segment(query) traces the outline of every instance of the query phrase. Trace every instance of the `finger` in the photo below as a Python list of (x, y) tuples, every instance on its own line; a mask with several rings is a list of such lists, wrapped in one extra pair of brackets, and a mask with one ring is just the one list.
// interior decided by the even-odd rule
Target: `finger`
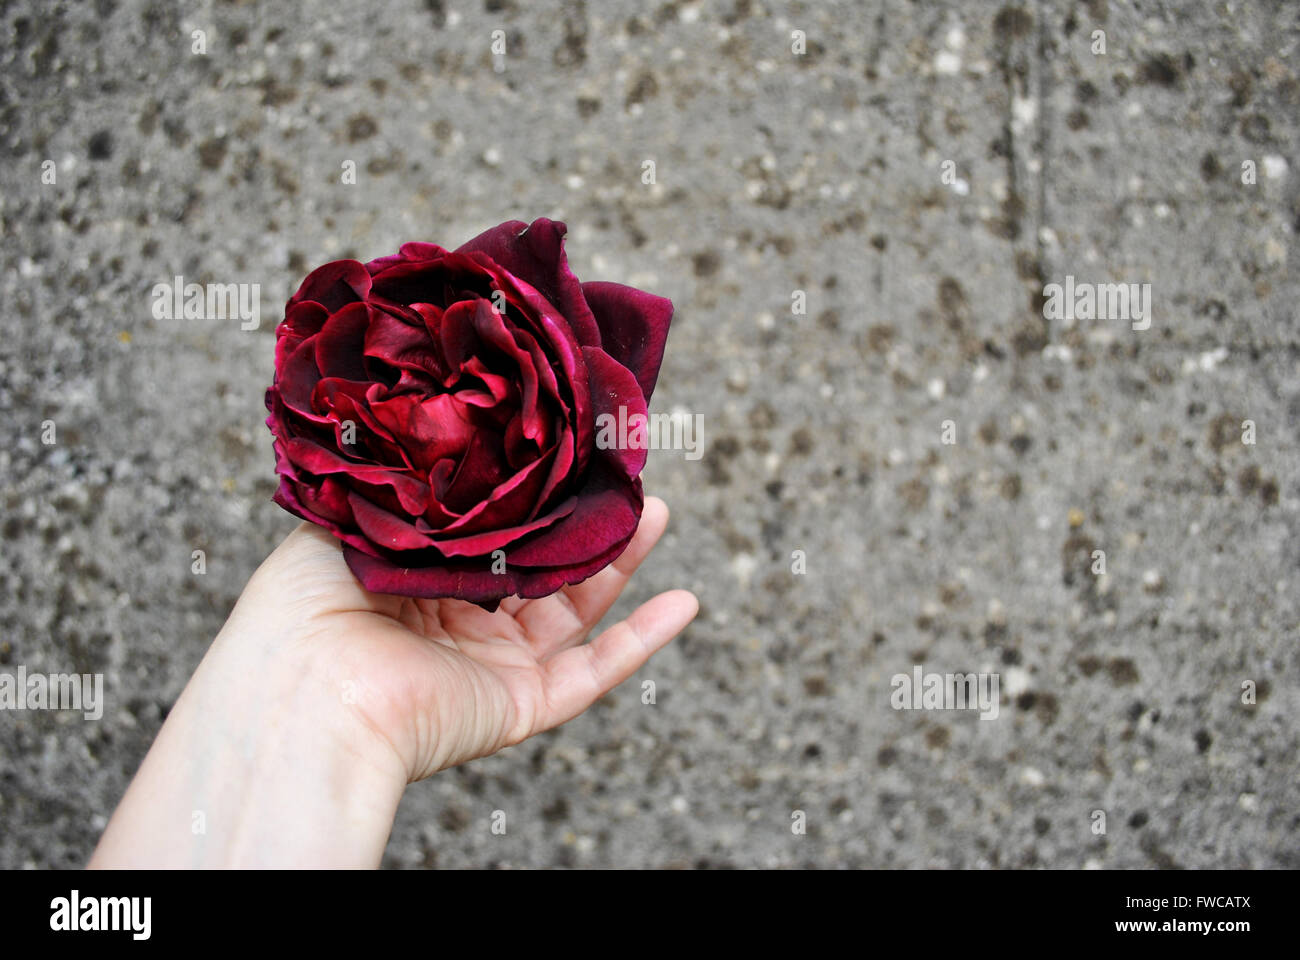
[(565, 587), (551, 596), (532, 601), (514, 612), (516, 619), (530, 639), (537, 655), (542, 658), (581, 641), (609, 609), (625, 587), (629, 579), (663, 534), (668, 521), (668, 506), (658, 497), (648, 497), (645, 502), (638, 527), (627, 549), (611, 564), (582, 583)]
[(336, 612), (352, 610), (371, 610), (395, 617), (404, 598), (368, 593), (351, 572), (344, 558), (340, 541), (324, 528), (304, 520), (287, 536), (254, 573), (245, 591), (248, 596), (266, 596), (273, 610), (286, 612), (300, 608), (317, 612)]
[(520, 609), (531, 601), (517, 596), (510, 596), (502, 599), (498, 609), (512, 616), (516, 615)]
[(561, 651), (543, 665), (544, 694), (546, 707), (542, 714), (542, 729), (548, 729), (572, 719), (631, 675), (684, 628), (697, 614), (699, 607), (697, 598), (687, 590), (674, 590), (656, 596), (638, 608), (630, 617), (606, 630), (593, 642)]

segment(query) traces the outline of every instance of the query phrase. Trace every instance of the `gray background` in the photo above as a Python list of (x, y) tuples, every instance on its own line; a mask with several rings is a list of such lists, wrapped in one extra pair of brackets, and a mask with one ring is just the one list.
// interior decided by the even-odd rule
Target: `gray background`
[[(331, 258), (384, 256), (412, 238), (453, 246), (503, 219), (563, 218), (576, 274), (636, 284), (675, 300), (676, 317), (653, 409), (704, 415), (706, 455), (651, 454), (646, 485), (674, 507), (671, 531), (618, 610), (676, 584), (701, 595), (700, 619), (628, 684), (563, 729), (407, 789), (385, 860), (387, 866), (1300, 866), (1297, 742), (1297, 294), (1300, 6), (1265, 2), (783, 3), (531, 2), (250, 3), (0, 2), (1, 419), (3, 507), (0, 669), (104, 672), (108, 706), (99, 723), (60, 713), (0, 713), (0, 867), (81, 865), (174, 700), (256, 565), (296, 522), (270, 502), (275, 476), (262, 403), (281, 304), (309, 269)], [(928, 670), (1000, 672), (1001, 716), (891, 710), (890, 677), (919, 663)], [(1121, 320), (1045, 323), (1042, 288), (1064, 278), (1153, 285), (1153, 325), (1140, 333)], [(152, 319), (150, 289), (179, 273), (188, 281), (261, 283), (263, 324)], [(507, 32), (500, 72), (488, 48), (494, 28)], [(494, 809), (508, 811), (509, 834), (490, 834)], [(207, 575), (190, 574), (191, 550), (207, 551)], [(208, 55), (191, 54), (193, 29), (207, 30)], [(1107, 576), (1090, 574), (1092, 550), (1106, 550)], [(807, 291), (807, 316), (790, 314), (793, 290)], [(340, 184), (343, 161), (357, 162), (358, 184)], [(791, 574), (792, 551), (806, 551), (807, 575)], [(1257, 444), (1240, 443), (1242, 420), (1256, 422)], [(807, 812), (807, 835), (791, 833), (793, 810)], [(1257, 704), (1240, 703), (1242, 680), (1257, 684)], [(943, 420), (955, 421), (958, 443), (940, 444)], [(967, 190), (940, 182), (948, 159)], [(45, 419), (57, 422), (57, 445), (40, 442)], [(657, 704), (639, 702), (645, 679), (657, 683)], [(807, 32), (807, 54), (791, 53), (794, 29)], [(1257, 164), (1258, 183), (1241, 183), (1242, 160)], [(43, 160), (56, 161), (57, 183), (40, 182)], [(1090, 831), (1096, 809), (1107, 812), (1106, 836)]]

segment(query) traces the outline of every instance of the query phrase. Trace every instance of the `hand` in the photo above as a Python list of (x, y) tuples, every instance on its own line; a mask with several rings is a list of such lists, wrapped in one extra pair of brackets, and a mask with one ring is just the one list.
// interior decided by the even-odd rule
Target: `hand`
[(582, 583), (539, 600), (506, 599), (494, 614), (458, 600), (422, 600), (371, 594), (352, 577), (336, 539), (318, 527), (303, 523), (262, 564), (172, 710), (99, 843), (91, 867), (372, 866), (379, 864), (405, 783), (508, 746), (573, 718), (640, 667), (696, 615), (698, 601), (682, 589), (658, 595), (586, 646), (581, 642), (618, 596), (667, 525), (667, 507), (649, 497), (632, 543), (614, 564)]
[(369, 593), (356, 581), (345, 563), (338, 541), (322, 528), (303, 522), (258, 570), (240, 603), (262, 608), (259, 617), (274, 609), (306, 656), (329, 666), (329, 682), (359, 720), (393, 749), (412, 781), (514, 744), (574, 718), (632, 674), (691, 621), (699, 609), (695, 596), (682, 589), (658, 595), (587, 645), (582, 641), (609, 609), (664, 531), (669, 513), (662, 499), (649, 497), (632, 543), (612, 565), (585, 581), (542, 599), (507, 598), (493, 614), (466, 601), (416, 599)]

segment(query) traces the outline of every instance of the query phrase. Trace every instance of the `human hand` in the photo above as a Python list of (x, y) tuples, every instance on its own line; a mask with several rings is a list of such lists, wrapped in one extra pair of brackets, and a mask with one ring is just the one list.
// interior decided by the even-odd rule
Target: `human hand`
[(647, 498), (638, 531), (619, 560), (585, 582), (538, 600), (506, 599), (494, 614), (459, 600), (420, 600), (369, 593), (352, 577), (336, 540), (319, 527), (303, 523), (272, 553), (250, 580), (230, 617), (177, 702), (102, 837), (89, 866), (375, 866), (382, 856), (404, 786), (444, 768), (489, 754), (575, 717), (645, 663), (695, 616), (699, 603), (684, 589), (660, 594), (588, 644), (581, 642), (617, 598), (667, 525), (667, 508), (658, 498)]
[(585, 581), (541, 599), (506, 598), (492, 614), (475, 604), (455, 599), (430, 600), (369, 593), (350, 573), (337, 540), (321, 528), (304, 522), (274, 552), (250, 582), (239, 605), (253, 607), (252, 616), (280, 618), (287, 640), (327, 667), (329, 682), (366, 728), (392, 747), (412, 781), (514, 744), (574, 718), (632, 674), (691, 621), (699, 609), (695, 596), (682, 589), (659, 594), (586, 645), (583, 641), (623, 591), (630, 577), (665, 531), (669, 512), (662, 499), (649, 497), (632, 543), (612, 565)]

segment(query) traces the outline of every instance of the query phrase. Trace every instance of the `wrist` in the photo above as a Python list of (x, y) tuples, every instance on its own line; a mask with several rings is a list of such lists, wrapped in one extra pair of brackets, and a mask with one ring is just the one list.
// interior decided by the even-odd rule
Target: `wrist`
[(255, 625), (237, 613), (228, 621), (174, 707), (92, 860), (92, 866), (287, 867), (378, 865), (406, 779), (405, 769), (390, 746), (366, 726), (319, 656), (308, 656), (304, 640), (282, 642), (272, 638), (279, 624)]

